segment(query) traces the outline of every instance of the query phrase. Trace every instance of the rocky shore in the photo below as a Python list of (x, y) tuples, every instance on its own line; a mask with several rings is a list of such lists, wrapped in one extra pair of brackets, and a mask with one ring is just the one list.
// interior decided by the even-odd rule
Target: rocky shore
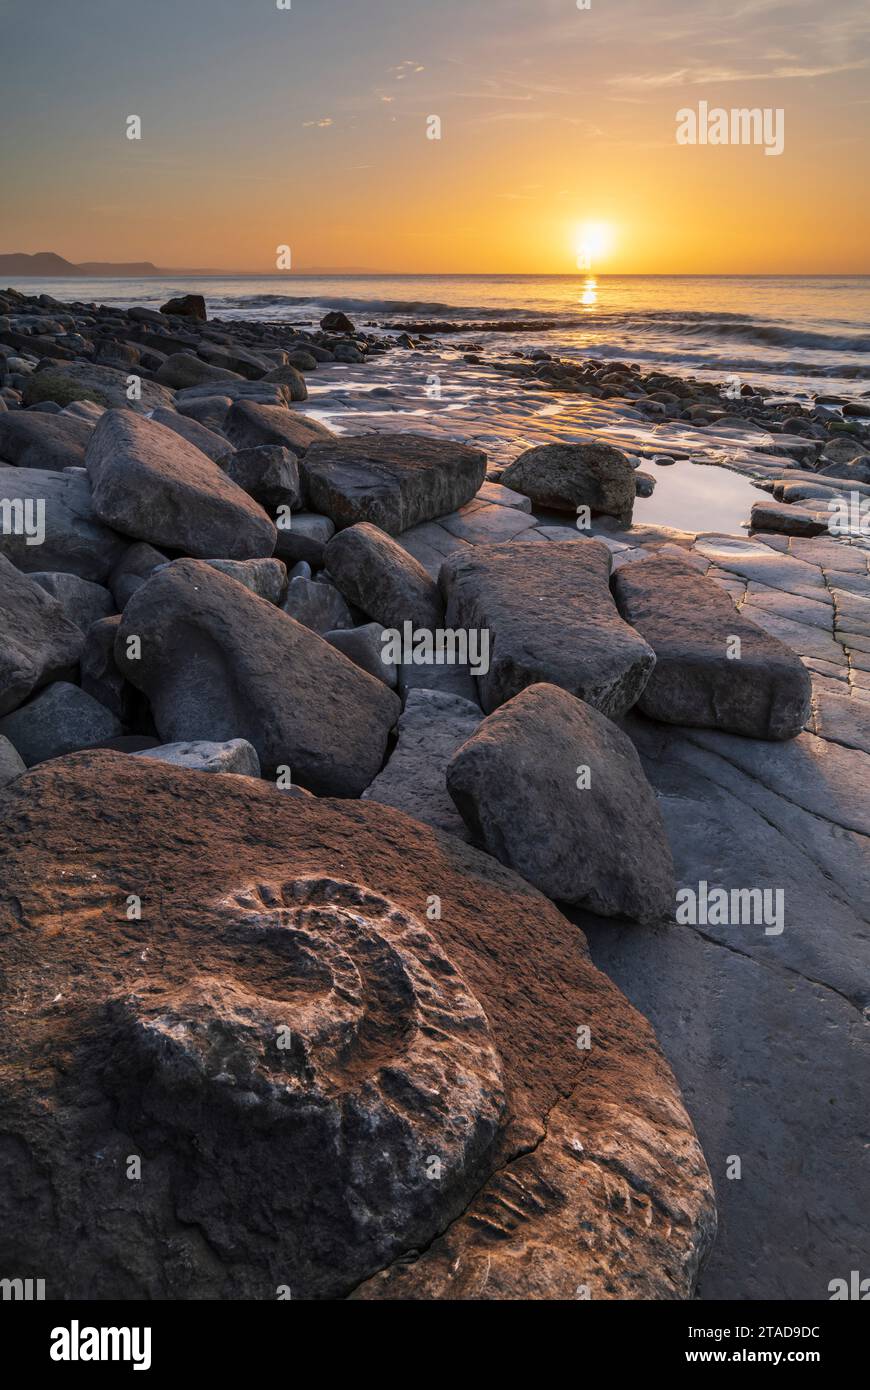
[[(195, 294), (154, 309), (72, 304), (0, 290), (0, 988), (0, 1274), (48, 1279), (53, 1298), (380, 1298), (575, 1299), (819, 1298), (867, 1252), (868, 903), (870, 807), (870, 407), (861, 397), (776, 402), (748, 383), (708, 383), (616, 363), (455, 339), (449, 322), (362, 331), (339, 312), (317, 326), (213, 321)], [(728, 467), (761, 488), (745, 536), (644, 524), (639, 502), (678, 460)], [(400, 363), (409, 392), (370, 382), (386, 361)], [(499, 407), (483, 406), (467, 381), (497, 383)]]

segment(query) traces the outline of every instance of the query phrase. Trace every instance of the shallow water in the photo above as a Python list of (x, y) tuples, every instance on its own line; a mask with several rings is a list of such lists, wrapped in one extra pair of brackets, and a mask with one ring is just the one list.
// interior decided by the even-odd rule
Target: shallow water
[(741, 534), (749, 520), (752, 505), (768, 496), (764, 491), (752, 485), (744, 476), (724, 468), (679, 461), (663, 467), (645, 460), (643, 470), (656, 478), (656, 488), (651, 498), (636, 498), (634, 512), (634, 524), (657, 524), (694, 532), (710, 531), (726, 534)]

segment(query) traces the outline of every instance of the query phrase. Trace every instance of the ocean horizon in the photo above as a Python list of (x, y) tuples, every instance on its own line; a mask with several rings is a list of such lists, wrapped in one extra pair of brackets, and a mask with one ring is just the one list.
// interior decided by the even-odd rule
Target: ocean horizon
[[(490, 326), (489, 341), (498, 341), (497, 327), (510, 324), (513, 348), (543, 346), (567, 358), (596, 356), (606, 361), (623, 359), (712, 379), (736, 372), (742, 379), (781, 393), (800, 395), (827, 389), (843, 394), (864, 394), (870, 377), (870, 276), (599, 275), (580, 272), (572, 275), (390, 274), (175, 276), (128, 278), (11, 279), (12, 287), (29, 294), (48, 293), (60, 299), (127, 307), (157, 305), (195, 285), (208, 303), (210, 316), (230, 320), (291, 323), (311, 328), (331, 309), (355, 316), (360, 326), (398, 333), (406, 324), (444, 320), (469, 331), (482, 322)], [(522, 328), (528, 322), (528, 344)]]

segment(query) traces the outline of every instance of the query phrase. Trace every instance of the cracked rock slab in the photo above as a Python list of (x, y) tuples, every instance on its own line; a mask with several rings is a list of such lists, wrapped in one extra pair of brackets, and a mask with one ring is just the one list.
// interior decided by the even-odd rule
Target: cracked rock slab
[(485, 478), (486, 456), (481, 450), (447, 440), (418, 435), (381, 435), (342, 436), (329, 442), (314, 442), (303, 458), (300, 471), (310, 507), (330, 517), (338, 529), (367, 521), (391, 535), (456, 510), (474, 497)]
[(392, 806), (428, 824), (467, 840), (469, 833), (448, 792), (446, 770), (453, 755), (477, 729), (483, 717), (480, 707), (458, 696), (434, 690), (410, 689), (398, 726), (398, 742), (385, 768), (363, 794), (363, 798)]
[(811, 679), (797, 656), (775, 637), (741, 616), (720, 588), (678, 557), (662, 555), (618, 569), (614, 579), (614, 594), (622, 617), (640, 633), (656, 654), (655, 667), (637, 702), (645, 715), (660, 722), (718, 729), (754, 738), (784, 740), (798, 735), (810, 714)]
[(532, 683), (551, 683), (568, 691), (608, 716), (616, 719), (636, 702), (656, 662), (653, 651), (640, 635), (620, 617), (608, 587), (612, 560), (607, 547), (595, 539), (534, 544), (517, 541), (506, 545), (484, 545), (448, 558), (442, 567), (440, 583), (447, 600), (446, 627), (490, 631), (490, 670), (478, 678), (482, 706), (488, 713)]

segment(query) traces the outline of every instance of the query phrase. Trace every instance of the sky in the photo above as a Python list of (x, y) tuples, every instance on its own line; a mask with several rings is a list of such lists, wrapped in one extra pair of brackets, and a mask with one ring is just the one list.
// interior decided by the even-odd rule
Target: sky
[[(151, 261), (161, 267), (274, 272), (279, 246), (289, 246), (293, 270), (365, 270), (388, 273), (573, 273), (584, 246), (601, 273), (757, 274), (870, 273), (870, 5), (864, 0), (594, 0), (586, 10), (575, 0), (290, 0), (164, 0), (0, 0), (5, 62), (0, 94), (1, 252), (53, 250), (70, 260)], [(711, 108), (757, 108), (783, 111), (784, 152), (766, 156), (763, 145), (679, 144), (677, 112)], [(127, 139), (129, 115), (141, 117), (142, 139)]]

